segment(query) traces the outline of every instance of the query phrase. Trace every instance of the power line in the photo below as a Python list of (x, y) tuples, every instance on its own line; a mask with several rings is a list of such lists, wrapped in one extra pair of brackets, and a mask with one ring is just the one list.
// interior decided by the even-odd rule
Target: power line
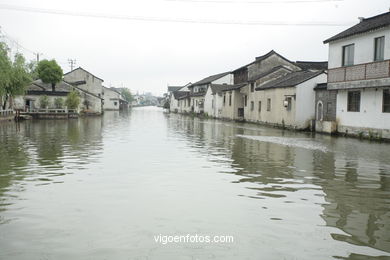
[(313, 22), (294, 22), (272, 21), (254, 21), (232, 20), (195, 19), (175, 18), (150, 17), (138, 16), (117, 15), (100, 13), (78, 12), (62, 10), (46, 9), (40, 8), (26, 7), (16, 6), (12, 5), (0, 4), (0, 9), (16, 11), (20, 11), (32, 13), (37, 13), (50, 14), (72, 16), (94, 18), (103, 18), (107, 19), (128, 20), (138, 21), (159, 22), (185, 23), (206, 24), (233, 25), (254, 25), (277, 26), (347, 26), (352, 24), (352, 22), (345, 23), (323, 22), (325, 21)]
[(224, 3), (233, 4), (292, 4), (313, 3), (318, 3), (337, 2), (341, 2), (345, 0), (290, 0), (292, 1), (286, 0), (274, 1), (268, 0), (260, 1), (252, 0), (254, 1), (244, 0), (166, 0), (164, 1), (175, 2), (182, 2), (203, 3), (215, 3), (220, 4), (218, 3), (226, 4)]

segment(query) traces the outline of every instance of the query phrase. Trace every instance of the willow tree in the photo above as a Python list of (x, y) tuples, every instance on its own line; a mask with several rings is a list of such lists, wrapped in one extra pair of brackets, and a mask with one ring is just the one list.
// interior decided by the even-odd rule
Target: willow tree
[(17, 95), (23, 95), (27, 86), (31, 83), (31, 78), (28, 72), (26, 63), (25, 59), (22, 54), (17, 53), (12, 61), (9, 57), (9, 50), (6, 44), (0, 42), (0, 96), (3, 97), (1, 107), (6, 110), (6, 106), (9, 99)]

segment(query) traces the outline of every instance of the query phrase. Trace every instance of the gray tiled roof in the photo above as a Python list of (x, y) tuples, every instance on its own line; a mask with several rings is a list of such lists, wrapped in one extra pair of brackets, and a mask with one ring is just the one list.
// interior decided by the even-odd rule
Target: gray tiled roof
[(287, 61), (292, 63), (292, 62), (275, 51), (273, 50), (270, 51), (264, 55), (256, 57), (254, 61), (250, 63), (240, 67), (239, 68), (234, 70), (235, 71), (237, 71), (245, 68), (253, 64), (261, 61), (264, 60), (269, 57), (275, 54), (281, 58)]
[(174, 94), (173, 95), (175, 99), (179, 99), (183, 97), (186, 97), (189, 93), (189, 91), (176, 91), (172, 93)]
[(226, 84), (211, 84), (210, 87), (213, 95), (214, 94), (221, 92), (222, 90), (233, 86), (234, 85)]
[(272, 73), (281, 69), (285, 69), (289, 71), (291, 71), (290, 69), (282, 65), (274, 67), (269, 70), (259, 74), (251, 77), (251, 78), (248, 79), (249, 82), (253, 82), (259, 79)]
[(295, 64), (299, 67), (304, 70), (327, 70), (328, 68), (328, 62), (326, 61), (319, 61), (321, 62), (313, 61), (296, 61)]
[(179, 90), (184, 86), (168, 86), (168, 92), (174, 92)]
[(231, 72), (223, 72), (225, 73), (221, 73), (207, 77), (197, 82), (193, 83), (190, 87), (196, 86), (197, 85), (201, 85), (208, 84), (212, 82), (229, 74)]
[(293, 87), (302, 83), (310, 79), (323, 73), (325, 72), (321, 71), (297, 71), (288, 74), (282, 77), (276, 79), (256, 88), (256, 90), (261, 90), (273, 88)]
[(368, 18), (363, 19), (363, 21), (334, 36), (324, 41), (324, 43), (327, 43), (341, 39), (355, 35), (371, 31), (385, 27), (390, 25), (390, 12), (387, 12), (382, 14)]
[[(50, 83), (43, 83), (42, 80), (38, 79), (38, 80), (33, 81), (31, 85), (29, 86), (28, 86), (27, 90), (34, 91), (52, 91), (52, 87)], [(60, 92), (69, 92), (72, 90), (72, 86), (64, 81), (61, 81), (55, 85), (55, 91)]]
[(238, 83), (240, 84), (231, 85), (227, 85), (229, 86), (221, 90), (222, 91), (228, 91), (241, 89), (243, 87), (247, 85), (247, 83)]

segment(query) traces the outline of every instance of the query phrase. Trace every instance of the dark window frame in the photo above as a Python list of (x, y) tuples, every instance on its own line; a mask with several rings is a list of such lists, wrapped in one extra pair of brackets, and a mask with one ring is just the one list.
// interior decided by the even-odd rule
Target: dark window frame
[[(349, 45), (342, 46), (342, 66), (353, 66), (354, 64), (354, 54), (355, 44), (347, 44)], [(350, 55), (352, 54), (352, 60), (351, 58), (347, 59), (346, 54), (347, 56), (347, 52), (349, 56)], [(351, 52), (349, 48), (352, 48), (352, 50)]]
[(348, 91), (347, 102), (347, 111), (350, 112), (360, 112), (361, 95), (361, 91)]
[(250, 86), (251, 90), (251, 92), (254, 92), (255, 86), (256, 85), (252, 82)]
[(390, 113), (390, 89), (385, 89), (383, 90), (382, 105), (382, 112), (385, 113)]
[(374, 38), (374, 61), (383, 61), (384, 59), (385, 36), (382, 36)]

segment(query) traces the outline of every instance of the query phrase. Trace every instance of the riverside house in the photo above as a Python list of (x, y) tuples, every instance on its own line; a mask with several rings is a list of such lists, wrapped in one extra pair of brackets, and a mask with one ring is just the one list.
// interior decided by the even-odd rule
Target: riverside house
[(222, 117), (227, 119), (242, 120), (253, 122), (283, 126), (298, 129), (303, 129), (308, 127), (314, 118), (315, 108), (314, 104), (315, 94), (313, 90), (317, 83), (321, 83), (326, 81), (326, 77), (322, 70), (327, 68), (327, 62), (309, 62), (305, 61), (293, 62), (289, 60), (272, 50), (266, 54), (258, 57), (252, 62), (233, 71), (235, 84), (222, 90), (223, 96)]
[(233, 75), (229, 72), (225, 72), (221, 73), (207, 77), (188, 86), (189, 92), (190, 107), (190, 111), (196, 113), (196, 114), (205, 113), (212, 115), (214, 110), (213, 103), (213, 97), (212, 92), (209, 87), (213, 84), (233, 84)]
[(182, 102), (180, 98), (187, 95), (189, 93), (188, 86), (192, 85), (190, 84), (192, 83), (187, 83), (186, 85), (182, 86), (168, 86), (168, 94), (169, 106), (170, 112), (176, 112), (174, 113), (182, 112), (182, 110), (183, 104), (181, 104), (179, 103), (184, 103), (185, 100)]
[(16, 110), (25, 111), (30, 111), (42, 108), (40, 103), (40, 99), (43, 95), (48, 97), (49, 104), (48, 108), (55, 109), (55, 99), (61, 98), (64, 104), (67, 96), (73, 89), (78, 92), (80, 96), (81, 100), (78, 110), (83, 112), (87, 111), (99, 113), (99, 106), (97, 111), (94, 111), (92, 106), (87, 106), (87, 104), (98, 104), (101, 102), (102, 98), (96, 95), (78, 87), (70, 84), (64, 81), (63, 80), (55, 85), (54, 88), (50, 84), (44, 83), (40, 80), (34, 80), (26, 89), (26, 94), (22, 96), (15, 97), (14, 102), (14, 106)]
[(103, 105), (104, 110), (120, 110), (124, 109), (128, 107), (128, 103), (123, 97), (119, 89), (114, 88), (110, 88), (103, 86), (102, 98), (103, 97), (104, 98)]
[(329, 65), (327, 85), (328, 90), (337, 91), (337, 103), (336, 112), (338, 133), (357, 135), (365, 135), (371, 137), (375, 137), (390, 138), (390, 11), (376, 16), (368, 18), (361, 18), (359, 23), (324, 41), (324, 43), (329, 44)]
[(103, 87), (102, 83), (104, 82), (102, 78), (97, 77), (83, 68), (79, 67), (65, 74), (64, 75), (64, 81), (79, 88), (100, 98), (99, 102), (97, 99), (90, 103), (87, 102), (85, 105), (91, 113), (96, 114), (101, 114), (103, 111), (103, 104), (104, 104), (102, 96), (103, 96)]

